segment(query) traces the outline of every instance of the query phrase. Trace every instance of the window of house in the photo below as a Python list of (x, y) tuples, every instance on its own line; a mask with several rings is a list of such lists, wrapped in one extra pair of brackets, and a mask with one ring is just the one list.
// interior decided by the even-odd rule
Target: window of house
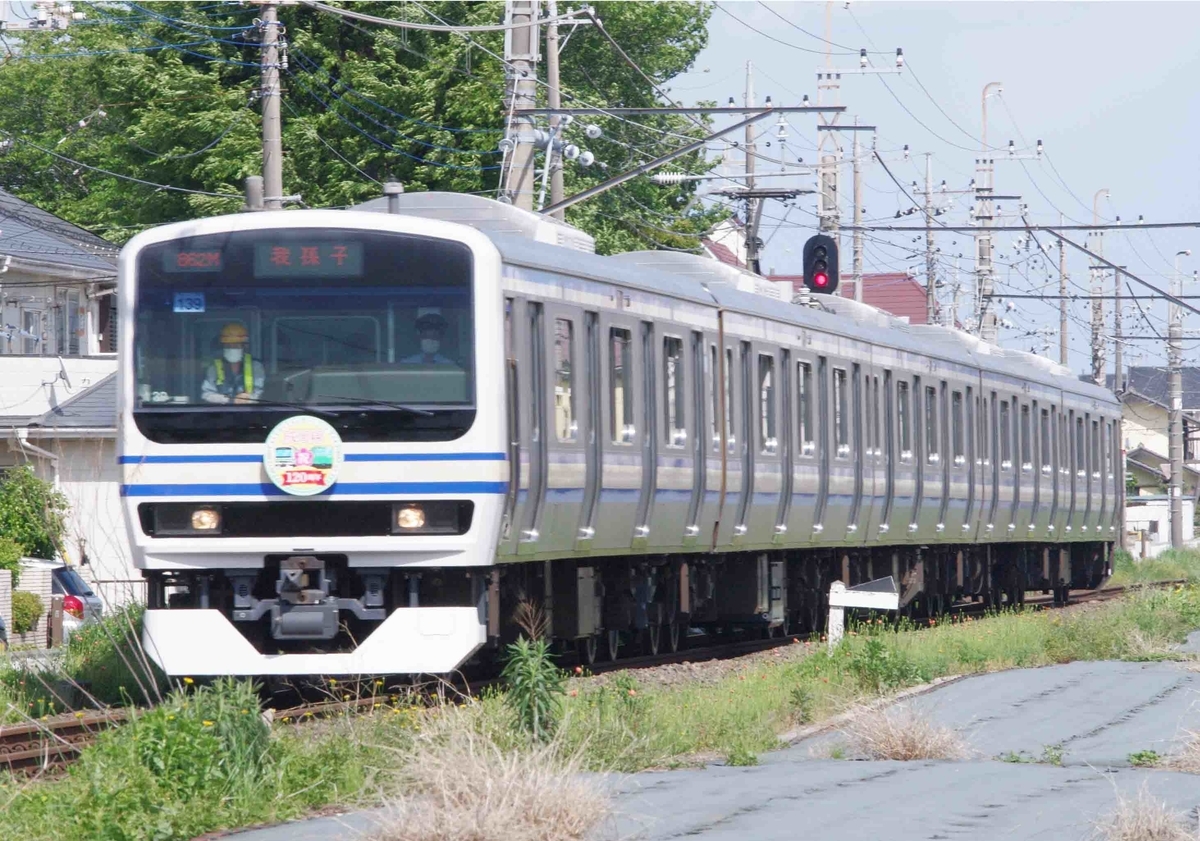
[(776, 391), (774, 381), (774, 357), (767, 354), (758, 354), (758, 380), (760, 435), (760, 446), (763, 453), (772, 454), (777, 451), (778, 443), (776, 432)]
[(663, 341), (663, 369), (665, 422), (664, 429), (666, 445), (673, 447), (682, 447), (686, 444), (684, 371), (683, 366), (683, 342), (681, 338), (667, 336)]
[(578, 437), (575, 396), (573, 388), (573, 324), (569, 319), (557, 318), (554, 325), (555, 407), (555, 428), (558, 442), (575, 442)]
[(812, 368), (810, 362), (798, 362), (797, 376), (799, 405), (799, 430), (800, 452), (805, 455), (811, 455), (815, 449), (813, 415)]
[(40, 311), (28, 310), (22, 310), (23, 354), (37, 354), (41, 351), (42, 321), (42, 315)]
[(614, 444), (628, 444), (632, 442), (635, 435), (632, 375), (632, 335), (630, 330), (616, 327), (610, 329), (610, 418), (611, 439)]

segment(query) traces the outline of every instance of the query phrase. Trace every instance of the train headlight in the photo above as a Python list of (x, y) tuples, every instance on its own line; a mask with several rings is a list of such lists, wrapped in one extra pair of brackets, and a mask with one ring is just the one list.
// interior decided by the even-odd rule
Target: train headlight
[(414, 505), (407, 505), (396, 509), (396, 525), (399, 530), (406, 531), (422, 529), (426, 526), (426, 518), (425, 511), (420, 506)]
[(221, 522), (220, 512), (216, 508), (205, 507), (192, 510), (190, 520), (192, 529), (198, 531), (214, 531), (219, 530)]

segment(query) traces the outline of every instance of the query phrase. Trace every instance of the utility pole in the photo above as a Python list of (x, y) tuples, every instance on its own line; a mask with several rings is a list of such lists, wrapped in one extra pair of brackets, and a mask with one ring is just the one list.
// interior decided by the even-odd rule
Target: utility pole
[(538, 43), (536, 35), (536, 0), (506, 0), (506, 4), (505, 59), (508, 70), (507, 104), (511, 114), (510, 132), (507, 138), (509, 144), (501, 172), (501, 198), (523, 209), (532, 211), (534, 206), (535, 162), (535, 124), (533, 115), (529, 112), (536, 107)]
[[(546, 0), (547, 16), (549, 20), (546, 31), (547, 105), (553, 109), (561, 108), (559, 60), (559, 40), (557, 18), (557, 0)], [(550, 183), (551, 205), (556, 204), (564, 198), (564, 175), (561, 156), (555, 159), (554, 150), (561, 126), (561, 116), (551, 115), (549, 120), (551, 140), (546, 153), (550, 158)], [(565, 219), (565, 210), (558, 210), (551, 214), (555, 218), (561, 220)]]
[(990, 230), (994, 208), (994, 163), (987, 141), (987, 100), (994, 88), (996, 94), (1002, 91), (1002, 82), (992, 82), (984, 86), (982, 96), (982, 141), (981, 158), (976, 160), (976, 235), (976, 293), (975, 322), (978, 326), (980, 336), (985, 342), (995, 343), (997, 339), (997, 318), (991, 301), (994, 283), (992, 252), (992, 240)]
[[(858, 302), (863, 302), (863, 233), (860, 229), (862, 224), (862, 191), (861, 148), (859, 132), (855, 130), (853, 140), (853, 218), (856, 229), (853, 234), (853, 275), (855, 286), (854, 298)], [(858, 124), (857, 116), (854, 121), (857, 128)]]
[[(1068, 337), (1068, 308), (1067, 289), (1068, 277), (1066, 269), (1065, 244), (1060, 240), (1058, 244), (1060, 249), (1059, 262), (1059, 293), (1060, 297), (1059, 304), (1060, 339), (1060, 365), (1069, 366), (1068, 357), (1069, 346)], [(1065, 223), (1064, 215), (1060, 212), (1060, 226)]]
[(1115, 282), (1113, 318), (1114, 324), (1114, 377), (1113, 392), (1119, 396), (1124, 391), (1123, 374), (1122, 301), (1121, 291), (1122, 275), (1121, 271), (1114, 271)]
[(260, 95), (262, 103), (262, 155), (264, 206), (267, 210), (281, 209), (283, 205), (282, 162), (282, 134), (280, 110), (281, 96), (280, 77), (278, 3), (272, 0), (263, 3), (261, 23), (261, 86)]
[[(1182, 414), (1182, 309), (1172, 301), (1169, 306), (1168, 356), (1169, 398), (1169, 453), (1170, 475), (1169, 479), (1171, 534), (1171, 544), (1174, 549), (1183, 549), (1182, 486), (1184, 463), (1184, 448)], [(1180, 256), (1190, 256), (1190, 250), (1182, 250), (1175, 254), (1171, 293), (1177, 298), (1183, 293), (1179, 264)]]
[[(1105, 362), (1104, 317), (1103, 300), (1105, 275), (1104, 266), (1094, 263), (1091, 267), (1091, 335), (1092, 379), (1095, 384), (1103, 386), (1105, 382)], [(1092, 236), (1091, 251), (1103, 258), (1103, 231), (1096, 230)], [(1098, 205), (1101, 198), (1109, 195), (1108, 188), (1102, 188), (1095, 193), (1093, 203), (1093, 225), (1099, 225)]]
[[(747, 192), (746, 205), (746, 263), (749, 271), (759, 274), (759, 226), (762, 210), (762, 200), (753, 196), (756, 184), (755, 179), (756, 149), (754, 124), (747, 124), (745, 128), (744, 153), (744, 163), (745, 184)], [(744, 99), (743, 106), (749, 110), (755, 107), (753, 81), (753, 63), (747, 60)]]
[(926, 232), (926, 323), (931, 325), (937, 323), (936, 262), (932, 227), (933, 211), (932, 201), (933, 191), (931, 160), (931, 153), (926, 153), (924, 209)]

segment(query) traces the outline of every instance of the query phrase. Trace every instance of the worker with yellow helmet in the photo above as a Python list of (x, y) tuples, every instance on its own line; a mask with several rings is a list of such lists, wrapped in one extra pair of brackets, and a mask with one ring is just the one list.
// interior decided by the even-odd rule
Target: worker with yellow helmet
[(254, 402), (261, 397), (265, 381), (265, 369), (261, 362), (252, 358), (248, 350), (249, 335), (244, 325), (234, 322), (225, 325), (220, 334), (222, 354), (208, 365), (201, 389), (202, 399), (207, 402), (221, 404)]

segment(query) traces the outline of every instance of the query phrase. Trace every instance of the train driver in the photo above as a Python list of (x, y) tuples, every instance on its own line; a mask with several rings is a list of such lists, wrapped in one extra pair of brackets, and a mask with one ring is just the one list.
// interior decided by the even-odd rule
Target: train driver
[(418, 318), (416, 322), (417, 331), (420, 339), (421, 352), (404, 358), (400, 362), (407, 364), (446, 365), (455, 365), (453, 361), (439, 353), (448, 324), (444, 317), (436, 313), (426, 313)]
[(222, 354), (208, 365), (201, 389), (202, 399), (207, 402), (220, 404), (253, 402), (261, 397), (265, 380), (265, 369), (262, 363), (252, 358), (248, 351), (249, 335), (243, 324), (234, 322), (225, 325), (220, 334)]

